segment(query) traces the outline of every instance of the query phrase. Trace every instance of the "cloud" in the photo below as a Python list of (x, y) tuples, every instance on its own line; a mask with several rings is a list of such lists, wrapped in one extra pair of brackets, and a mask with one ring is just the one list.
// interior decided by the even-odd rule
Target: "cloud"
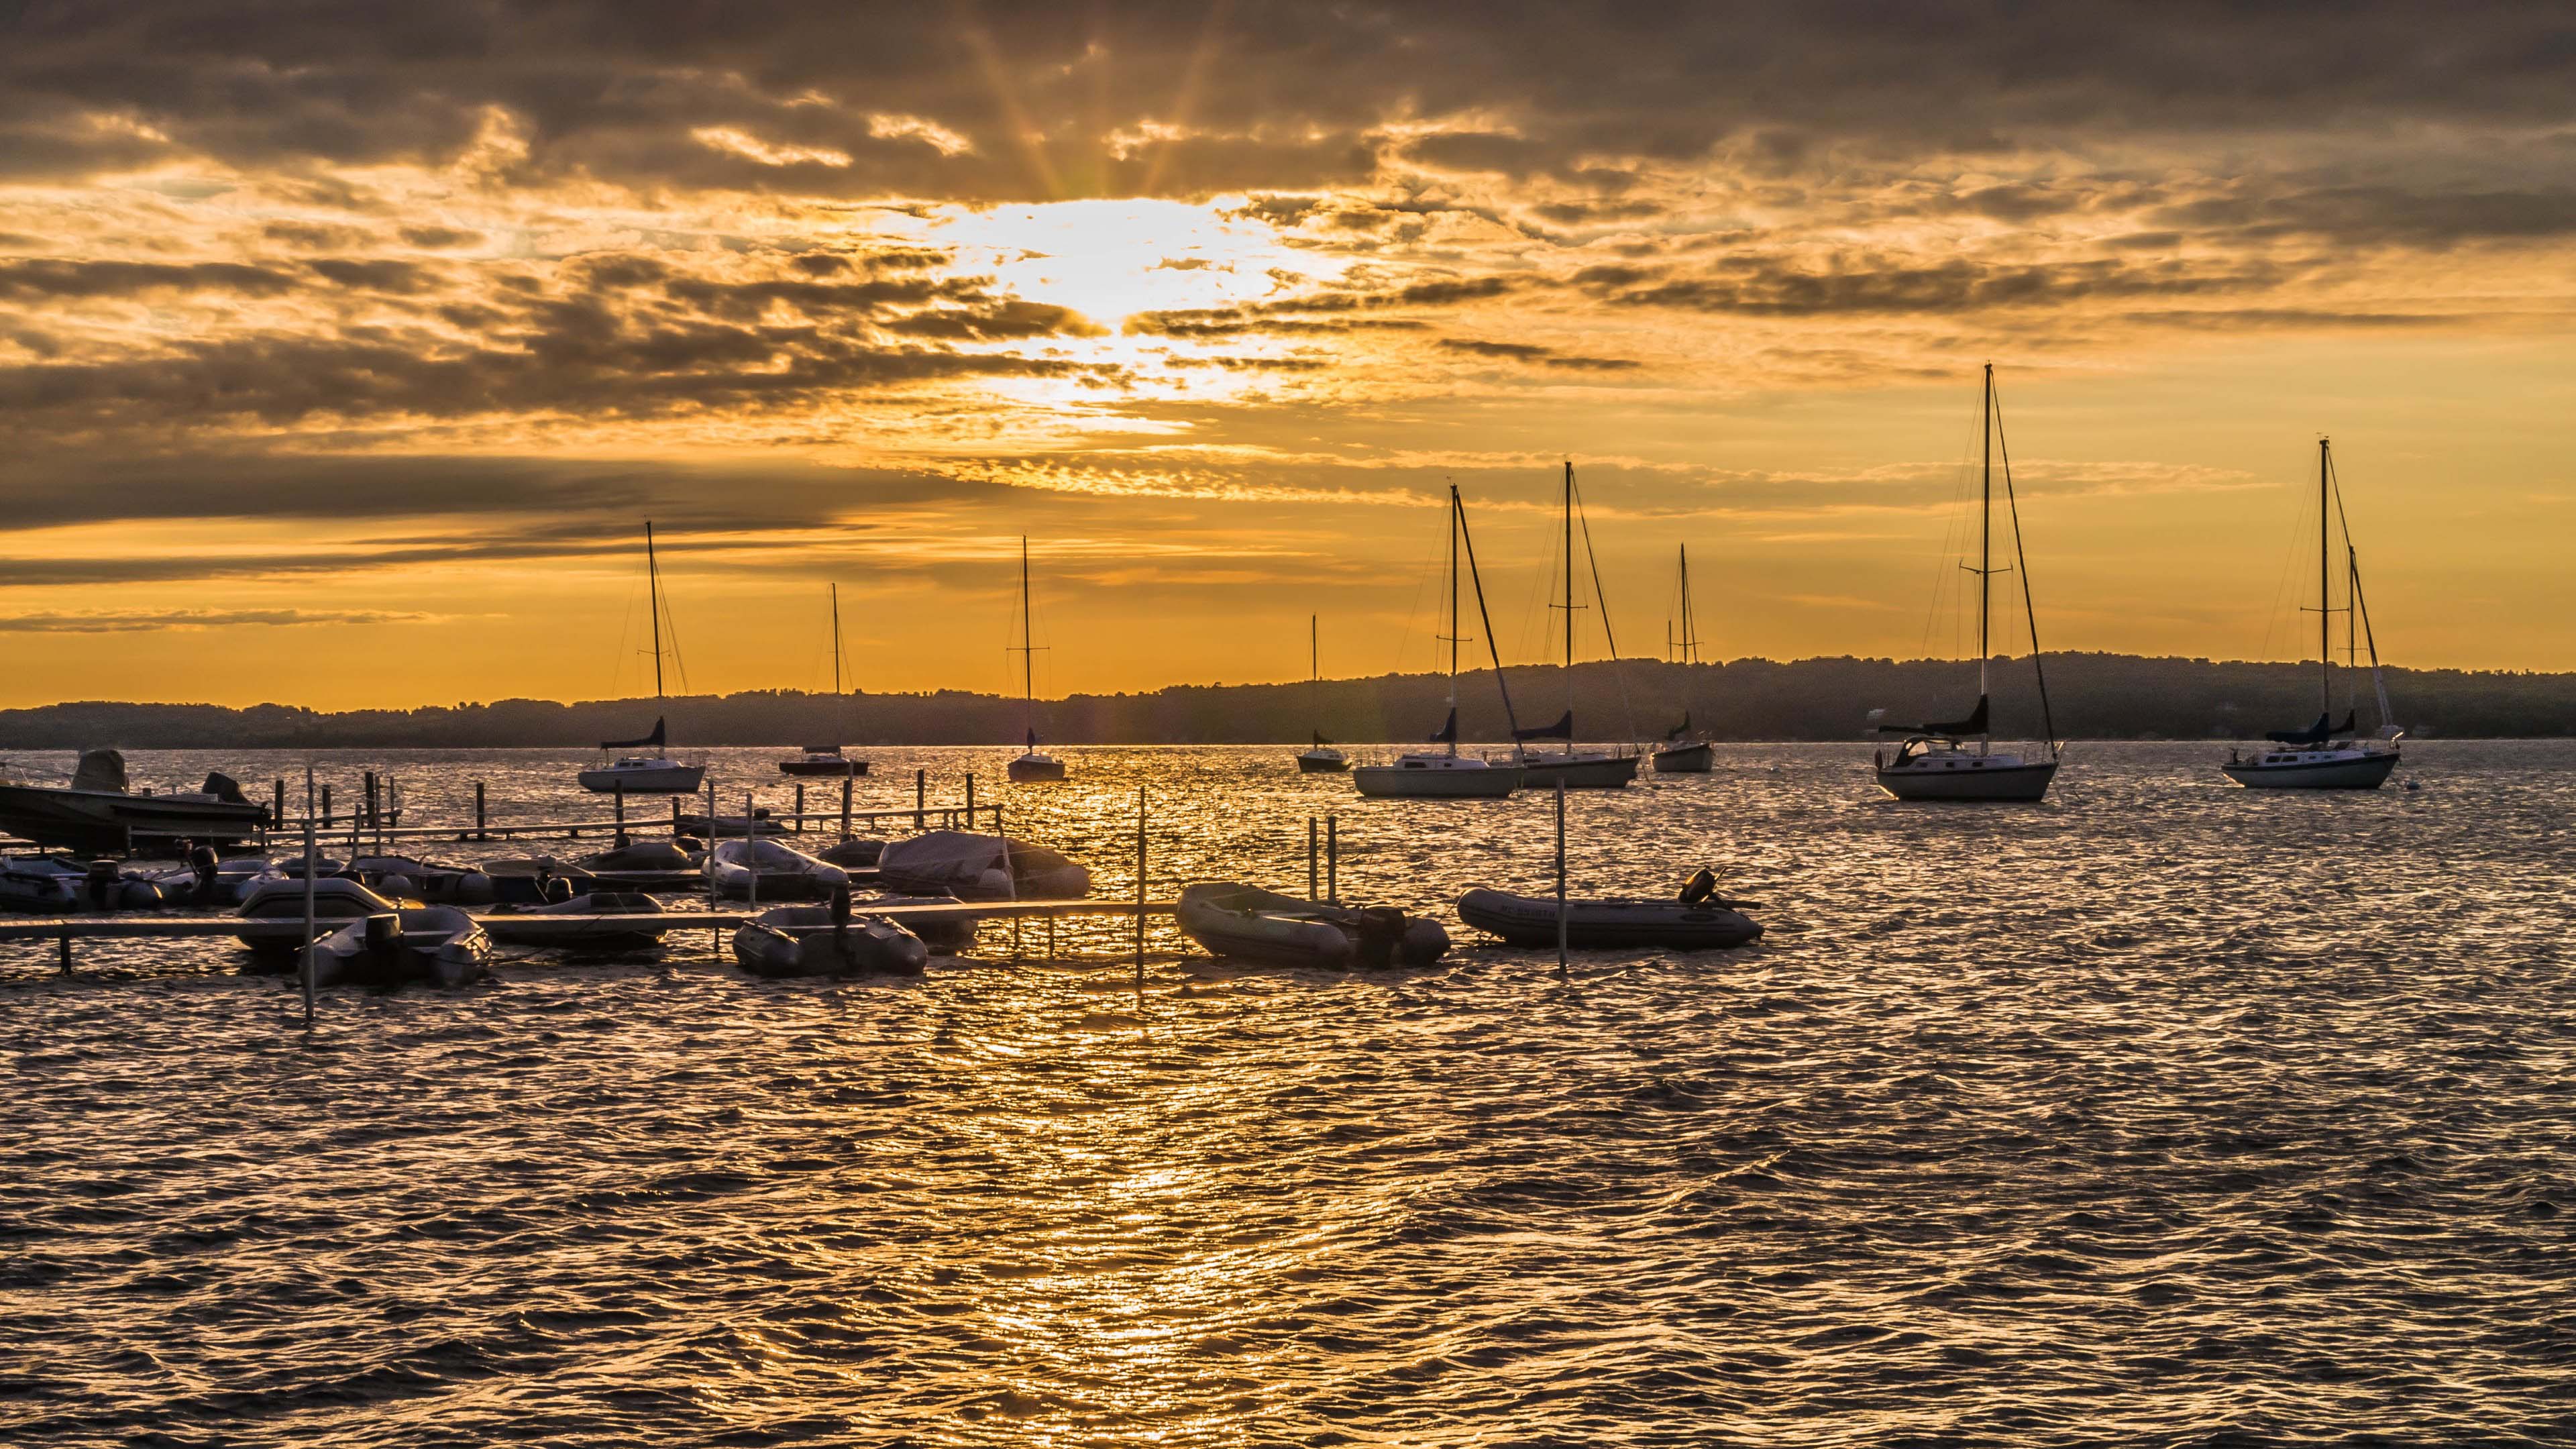
[(108, 611), (0, 616), (0, 632), (94, 634), (252, 626), (370, 625), (429, 622), (434, 616), (416, 612), (359, 610), (308, 610), (291, 609)]

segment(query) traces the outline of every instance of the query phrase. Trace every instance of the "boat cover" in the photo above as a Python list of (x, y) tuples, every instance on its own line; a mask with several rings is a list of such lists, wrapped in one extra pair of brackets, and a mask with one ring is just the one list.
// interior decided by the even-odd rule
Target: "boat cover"
[(1876, 728), (1879, 733), (1916, 735), (1947, 739), (1988, 733), (1989, 717), (1989, 697), (1981, 694), (1975, 708), (1967, 719), (1958, 722), (1911, 725), (1880, 724)]
[(658, 716), (653, 730), (645, 737), (619, 741), (602, 741), (599, 747), (603, 750), (614, 750), (632, 748), (664, 748), (666, 741), (666, 719)]
[(2330, 713), (2321, 713), (2313, 725), (2303, 731), (2276, 731), (2267, 733), (2266, 738), (2272, 742), (2293, 746), (2313, 746), (2323, 744), (2338, 735), (2348, 736), (2356, 733), (2357, 712), (2352, 712), (2341, 725), (2330, 724)]
[(914, 893), (954, 895), (962, 899), (1075, 899), (1087, 896), (1091, 879), (1087, 869), (1057, 853), (1015, 839), (957, 831), (934, 831), (885, 845), (877, 865), (883, 884)]
[(120, 752), (114, 749), (97, 749), (83, 752), (77, 765), (71, 789), (125, 794), (128, 789), (125, 763)]

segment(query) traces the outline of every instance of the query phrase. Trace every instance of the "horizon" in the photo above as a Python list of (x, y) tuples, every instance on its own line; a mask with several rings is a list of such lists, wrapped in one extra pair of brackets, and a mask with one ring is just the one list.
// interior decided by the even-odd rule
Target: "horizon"
[(0, 70), (26, 104), (0, 118), (19, 165), (0, 178), (0, 502), (1, 706), (142, 693), (344, 709), (480, 695), (629, 697), (649, 679), (642, 529), (654, 522), (681, 689), (719, 694), (829, 680), (826, 586), (837, 586), (853, 682), (883, 692), (1009, 688), (1019, 538), (1030, 540), (1041, 697), (1307, 678), (1309, 615), (1337, 677), (1374, 677), (1431, 663), (1445, 483), (1465, 491), (1498, 645), (1515, 661), (1550, 652), (1558, 463), (1575, 463), (1609, 600), (1582, 600), (1580, 654), (1663, 637), (1686, 544), (1703, 641), (1741, 657), (1902, 657), (1974, 648), (1958, 573), (1978, 471), (1977, 365), (1995, 364), (2003, 431), (2029, 573), (1997, 577), (2001, 648), (2030, 588), (2045, 650), (2293, 661), (2314, 650), (2315, 439), (2331, 434), (2380, 648), (2465, 669), (2576, 669), (2559, 553), (2576, 487), (2565, 417), (2576, 386), (2576, 197), (2564, 185), (2568, 70), (2546, 18), (2505, 7), (2454, 14), (2434, 55), (2403, 5), (2346, 12), (2325, 66), (2275, 65), (2320, 43), (2299, 15), (1821, 13), (1798, 7), (1675, 16), (1217, 10), (637, 17), (609, 6), (423, 14), (401, 26), (246, 10), (212, 28), (143, 4), (108, 13), (16, 8)]

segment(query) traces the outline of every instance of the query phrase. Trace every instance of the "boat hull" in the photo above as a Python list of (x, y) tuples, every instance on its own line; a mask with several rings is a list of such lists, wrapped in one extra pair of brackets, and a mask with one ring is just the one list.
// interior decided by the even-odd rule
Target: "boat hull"
[(771, 979), (826, 976), (923, 975), (930, 954), (927, 945), (911, 931), (887, 921), (854, 917), (843, 929), (835, 930), (823, 908), (792, 908), (769, 912), (737, 929), (731, 941), (738, 964), (749, 974)]
[(1654, 751), (1652, 758), (1653, 770), (1658, 773), (1711, 773), (1713, 766), (1713, 750), (1711, 744), (1699, 743)]
[(1876, 773), (1879, 786), (1895, 799), (1910, 801), (1993, 802), (2037, 802), (2045, 797), (2059, 765), (2054, 760), (2034, 764), (2024, 763), (1990, 767), (1963, 765), (1953, 768), (1879, 768)]
[(1522, 785), (1522, 771), (1511, 766), (1480, 769), (1424, 769), (1395, 766), (1363, 766), (1349, 772), (1359, 794), (1375, 798), (1488, 799), (1511, 796)]
[(1245, 886), (1201, 882), (1184, 888), (1175, 913), (1181, 930), (1214, 956), (1257, 964), (1307, 969), (1344, 970), (1367, 964), (1416, 968), (1435, 964), (1450, 948), (1449, 937), (1436, 921), (1389, 912), (1375, 913), (1376, 924), (1357, 908), (1303, 900)]
[(2310, 789), (2367, 790), (2379, 788), (2398, 765), (2401, 757), (2393, 751), (2350, 758), (2283, 765), (2233, 764), (2220, 767), (2223, 774), (2242, 787), (2257, 789)]
[(1066, 779), (1067, 771), (1063, 761), (1045, 755), (1025, 754), (1013, 759), (1007, 768), (1007, 778), (1016, 783), (1060, 782)]
[[(1566, 939), (1569, 947), (1579, 949), (1729, 949), (1752, 943), (1764, 933), (1761, 925), (1736, 910), (1714, 902), (1691, 903), (1673, 899), (1582, 899), (1566, 901)], [(1558, 941), (1558, 903), (1551, 897), (1524, 896), (1488, 889), (1470, 890), (1456, 902), (1461, 922), (1518, 946), (1548, 948)]]
[(1300, 773), (1345, 773), (1350, 767), (1347, 758), (1337, 751), (1310, 751), (1301, 754), (1298, 758)]
[(694, 794), (701, 788), (705, 767), (667, 763), (656, 767), (637, 769), (590, 769), (579, 772), (577, 779), (582, 788), (596, 793), (657, 794)]
[(1561, 780), (1567, 789), (1622, 789), (1635, 779), (1640, 762), (1638, 756), (1578, 755), (1569, 759), (1529, 758), (1520, 765), (1524, 785), (1530, 788), (1548, 789)]
[(785, 760), (778, 763), (778, 770), (785, 775), (797, 777), (860, 777), (868, 774), (868, 762), (864, 760)]
[(25, 785), (0, 785), (0, 828), (35, 844), (95, 852), (117, 852), (184, 838), (219, 846), (254, 839), (267, 818), (265, 808), (254, 804)]

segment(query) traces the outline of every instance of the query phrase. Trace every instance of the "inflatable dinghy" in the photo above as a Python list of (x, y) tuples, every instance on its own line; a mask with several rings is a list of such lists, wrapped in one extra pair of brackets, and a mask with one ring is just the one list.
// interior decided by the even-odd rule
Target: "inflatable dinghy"
[[(1653, 948), (1676, 950), (1727, 949), (1746, 945), (1762, 936), (1763, 928), (1734, 907), (1740, 904), (1709, 899), (1597, 898), (1566, 901), (1566, 943), (1573, 949)], [(1456, 906), (1461, 922), (1518, 946), (1552, 948), (1558, 941), (1558, 904), (1554, 896), (1527, 896), (1479, 888), (1460, 897)]]
[(920, 937), (891, 922), (854, 915), (845, 928), (836, 932), (829, 907), (794, 906), (769, 909), (736, 930), (732, 946), (738, 963), (747, 973), (766, 978), (923, 974), (930, 951)]
[(1176, 910), (1181, 930), (1214, 955), (1261, 964), (1331, 970), (1365, 966), (1428, 966), (1447, 952), (1451, 941), (1437, 922), (1390, 908), (1357, 908), (1310, 901), (1233, 883), (1198, 883), (1184, 888)]

